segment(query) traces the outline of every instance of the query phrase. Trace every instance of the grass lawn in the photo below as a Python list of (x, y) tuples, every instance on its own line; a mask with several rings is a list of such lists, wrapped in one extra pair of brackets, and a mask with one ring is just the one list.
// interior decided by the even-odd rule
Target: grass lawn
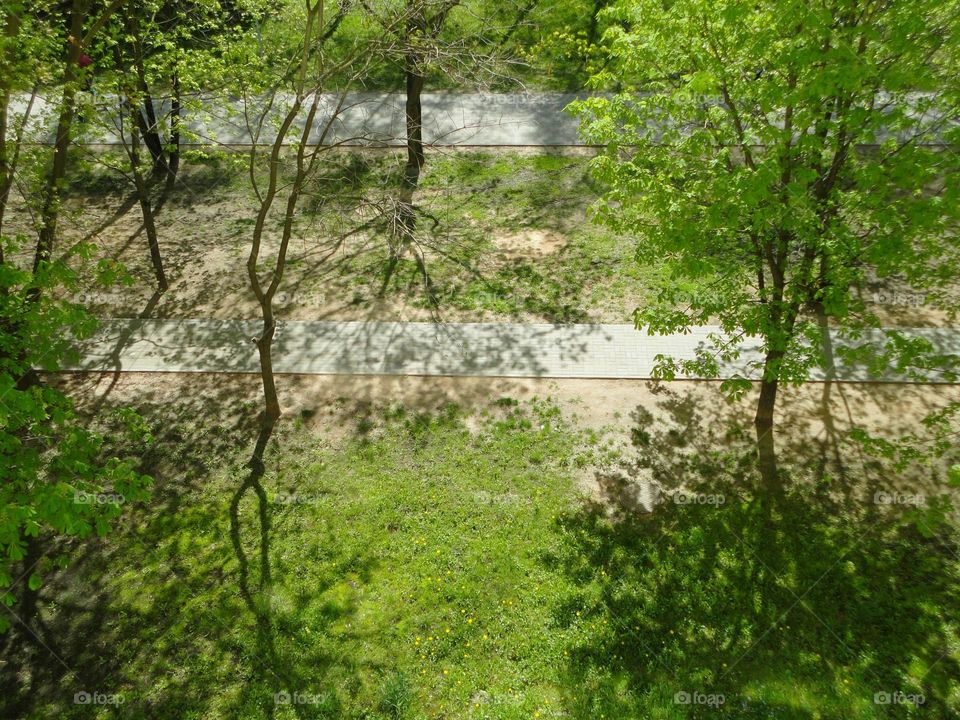
[[(154, 416), (160, 440), (148, 456), (158, 479), (150, 504), (129, 509), (127, 524), (108, 538), (79, 546), (73, 566), (41, 590), (41, 635), (65, 665), (27, 641), (3, 672), (19, 667), (16, 716), (36, 718), (585, 718), (950, 718), (960, 710), (956, 529), (929, 516), (855, 501), (841, 493), (842, 478), (819, 474), (815, 482), (795, 482), (779, 500), (760, 501), (739, 449), (697, 454), (660, 426), (639, 423), (634, 434), (637, 467), (669, 476), (691, 491), (723, 495), (723, 503), (663, 504), (651, 513), (636, 514), (578, 494), (578, 479), (608, 453), (603, 434), (574, 430), (553, 402), (500, 399), (477, 417), (451, 404), (430, 414), (389, 406), (369, 414), (341, 439), (318, 436), (299, 421), (284, 425), (269, 450), (262, 485), (244, 487), (243, 459), (254, 438), (197, 417), (172, 422)], [(124, 705), (76, 705), (75, 692), (121, 694)], [(923, 694), (923, 705), (876, 704), (875, 693)], [(673, 447), (677, 463), (662, 463)]]

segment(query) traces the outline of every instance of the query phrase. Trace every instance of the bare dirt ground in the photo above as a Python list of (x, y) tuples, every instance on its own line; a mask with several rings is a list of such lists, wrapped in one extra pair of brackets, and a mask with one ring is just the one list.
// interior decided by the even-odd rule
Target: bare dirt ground
[[(484, 417), (507, 411), (499, 400), (549, 399), (584, 437), (591, 461), (577, 470), (581, 489), (588, 497), (612, 499), (626, 507), (644, 505), (651, 472), (636, 461), (646, 452), (654, 452), (663, 468), (686, 466), (719, 451), (748, 448), (752, 438), (752, 395), (732, 404), (721, 395), (719, 383), (565, 379), (561, 380), (386, 376), (282, 376), (279, 381), (284, 417), (281, 426), (305, 428), (316, 441), (336, 447), (347, 439), (376, 433), (386, 409), (401, 406), (412, 412), (436, 413), (452, 402), (462, 408), (467, 426), (476, 431)], [(890, 465), (869, 456), (847, 436), (854, 426), (891, 440), (920, 431), (923, 417), (960, 399), (960, 387), (887, 384), (811, 383), (782, 392), (777, 441), (781, 460), (797, 478), (821, 478), (825, 472), (857, 478), (857, 494), (881, 491), (943, 493), (942, 466), (914, 467), (905, 472), (891, 470)], [(260, 404), (260, 379), (254, 375), (127, 373), (119, 374), (75, 374), (52, 375), (52, 381), (68, 389), (86, 411), (123, 404), (137, 408), (164, 432), (175, 433), (168, 441), (193, 448), (195, 455), (241, 453), (252, 447)], [(178, 477), (183, 470), (171, 459), (170, 474)], [(648, 438), (645, 448), (636, 445), (639, 436)]]

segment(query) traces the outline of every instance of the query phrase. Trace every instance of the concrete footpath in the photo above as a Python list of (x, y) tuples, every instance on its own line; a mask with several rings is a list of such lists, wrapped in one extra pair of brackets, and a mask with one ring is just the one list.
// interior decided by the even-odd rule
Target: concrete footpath
[[(278, 325), (274, 348), (274, 364), (276, 373), (307, 374), (330, 374), (651, 379), (658, 354), (692, 360), (699, 349), (711, 349), (710, 334), (720, 332), (719, 327), (698, 327), (688, 334), (651, 336), (626, 324), (578, 324), (570, 325), (491, 323), (338, 322), (286, 321)], [(94, 336), (78, 344), (81, 360), (61, 369), (71, 371), (183, 372), (259, 373), (258, 355), (252, 340), (262, 327), (258, 321), (228, 320), (164, 320), (108, 319)], [(960, 354), (960, 329), (901, 329), (907, 336), (927, 338), (940, 354)], [(756, 341), (747, 341), (738, 360), (720, 364), (720, 378), (758, 377), (752, 367), (761, 357)], [(907, 376), (890, 371), (878, 376), (859, 365), (838, 365), (833, 378), (845, 382), (912, 382)], [(868, 332), (857, 344), (877, 345), (883, 338), (882, 330)], [(946, 382), (941, 373), (929, 372), (924, 382)], [(823, 371), (814, 369), (809, 379), (824, 380)], [(837, 346), (851, 343), (835, 339)]]
[[(583, 144), (578, 135), (579, 121), (564, 109), (570, 102), (585, 95), (562, 93), (434, 93), (422, 95), (424, 142), (433, 146), (562, 146)], [(322, 95), (309, 141), (318, 142), (331, 117), (330, 126), (323, 143), (353, 146), (404, 146), (406, 142), (405, 96), (400, 93), (349, 93), (344, 98), (331, 94)], [(183, 145), (240, 145), (273, 143), (281, 115), (292, 99), (290, 95), (278, 94), (272, 110), (259, 131), (257, 120), (266, 104), (265, 99), (251, 101), (248, 109), (241, 99), (191, 99), (183, 111), (182, 140)], [(118, 113), (118, 102), (114, 96), (83, 93), (84, 112), (94, 112), (103, 120), (78, 140), (82, 143), (117, 144), (121, 142), (120, 128), (126, 127)], [(49, 121), (55, 114), (55, 104), (46, 98), (38, 96), (32, 109), (30, 129), (47, 143), (54, 140), (54, 127)], [(22, 116), (28, 98), (20, 94), (11, 101), (11, 117)], [(289, 134), (288, 143), (299, 141), (305, 117), (305, 110)], [(161, 119), (169, 113), (169, 102), (156, 102), (156, 114)]]

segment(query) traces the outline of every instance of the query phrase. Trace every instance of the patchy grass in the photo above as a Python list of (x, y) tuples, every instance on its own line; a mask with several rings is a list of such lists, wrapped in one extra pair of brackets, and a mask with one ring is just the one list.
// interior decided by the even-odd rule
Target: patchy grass
[[(605, 320), (625, 322), (646, 293), (659, 269), (640, 267), (633, 258), (633, 242), (591, 222), (590, 206), (600, 194), (588, 169), (588, 157), (581, 155), (535, 155), (512, 153), (458, 152), (430, 156), (416, 199), (420, 212), (418, 241), (426, 257), (432, 289), (441, 311), (459, 318), (516, 319), (562, 321)], [(352, 281), (352, 294), (360, 305), (368, 304), (381, 288), (388, 256), (385, 245), (340, 265), (341, 280)], [(419, 309), (429, 307), (422, 270), (408, 255), (393, 273), (389, 288), (390, 296)], [(351, 158), (340, 178), (365, 177), (372, 180), (366, 192), (383, 187), (383, 178), (397, 177), (401, 168), (395, 159), (374, 158), (378, 171), (357, 171), (355, 158)], [(546, 235), (551, 238), (550, 249), (544, 252), (531, 238)]]
[[(430, 152), (415, 203), (419, 209), (416, 240), (425, 257), (431, 284), (430, 293), (412, 251), (406, 251), (389, 275), (392, 214), (402, 171), (402, 156), (394, 151), (332, 152), (305, 190), (276, 310), (287, 319), (425, 319), (435, 307), (449, 320), (597, 321), (628, 322), (633, 309), (647, 298), (662, 269), (639, 266), (634, 257), (634, 240), (617, 236), (590, 220), (590, 207), (600, 193), (588, 169), (589, 154), (534, 154), (519, 152)], [(174, 189), (165, 199), (156, 187), (159, 239), (171, 287), (149, 310), (158, 317), (255, 318), (259, 312), (247, 285), (244, 264), (256, 215), (243, 153), (205, 153), (189, 151)], [(93, 266), (82, 274), (81, 298), (97, 315), (138, 316), (153, 295), (154, 282), (137, 203), (123, 180), (109, 165), (120, 160), (107, 154), (84, 154), (72, 165), (62, 247), (82, 238), (97, 244), (96, 258), (117, 259), (127, 267), (136, 283), (122, 292), (95, 287)], [(267, 223), (265, 268), (278, 236), (282, 203)], [(29, 217), (15, 212), (9, 222), (29, 237)]]
[[(950, 718), (960, 710), (956, 530), (928, 515), (844, 499), (839, 477), (791, 483), (781, 499), (754, 492), (744, 450), (685, 454), (689, 439), (641, 423), (635, 434), (637, 465), (690, 492), (722, 496), (723, 502), (661, 503), (654, 512), (638, 515), (577, 497), (575, 475), (605, 448), (600, 435), (574, 433), (551, 402), (522, 403), (501, 397), (468, 426), (463, 411), (452, 404), (435, 413), (413, 413), (397, 405), (362, 416), (346, 441), (320, 440), (304, 427), (287, 426), (268, 449), (263, 485), (242, 491), (246, 474), (239, 428), (165, 428), (170, 445), (159, 447), (148, 461), (178, 473), (160, 479), (150, 507), (131, 509), (129, 527), (107, 540), (84, 545), (73, 567), (41, 592), (45, 609), (38, 631), (66, 662), (63, 668), (40, 649), (24, 645), (19, 678), (19, 717), (279, 718), (634, 718)], [(123, 707), (74, 705), (75, 692), (122, 694)], [(923, 706), (875, 703), (875, 693), (923, 694)], [(686, 694), (714, 704), (677, 703)]]

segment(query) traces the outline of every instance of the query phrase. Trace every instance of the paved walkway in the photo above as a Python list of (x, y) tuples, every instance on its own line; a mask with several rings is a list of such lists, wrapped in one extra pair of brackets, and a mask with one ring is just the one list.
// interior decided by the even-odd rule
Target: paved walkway
[[(624, 324), (571, 325), (468, 323), (338, 322), (287, 321), (279, 325), (273, 354), (276, 373), (317, 374), (424, 375), (512, 377), (650, 379), (658, 353), (691, 360), (698, 348), (710, 347), (709, 334), (720, 331), (715, 327), (700, 327), (686, 335), (650, 336)], [(117, 371), (259, 373), (257, 352), (252, 340), (261, 327), (258, 321), (188, 320), (116, 320), (105, 320), (97, 334), (79, 345), (82, 359), (64, 370)], [(941, 354), (960, 354), (960, 329), (910, 329), (903, 332), (928, 339)], [(748, 366), (760, 358), (756, 342), (744, 346), (740, 360), (721, 365), (721, 378), (757, 376)], [(844, 381), (910, 381), (893, 372), (877, 377), (860, 366), (839, 366), (834, 378)], [(878, 330), (865, 335), (861, 343), (878, 344), (883, 334)], [(928, 382), (944, 382), (936, 373), (928, 375)], [(823, 379), (823, 372), (814, 370), (810, 379)]]
[[(568, 104), (584, 94), (556, 93), (479, 93), (446, 92), (422, 94), (424, 140), (432, 146), (562, 146), (583, 144), (578, 135), (578, 120), (565, 110)], [(405, 145), (404, 95), (396, 93), (348, 93), (340, 106), (340, 95), (323, 94), (310, 142), (316, 142), (331, 115), (337, 115), (324, 142), (351, 145)], [(251, 143), (252, 133), (247, 124), (243, 99), (188, 100), (184, 110), (183, 144), (208, 144), (245, 145)], [(89, 131), (82, 142), (119, 143), (119, 128), (128, 126), (118, 115), (117, 99), (111, 96), (82, 93), (82, 103), (94, 103), (95, 110), (83, 107), (82, 112), (102, 118), (102, 129)], [(34, 136), (41, 141), (52, 142), (54, 130), (51, 125), (42, 123), (57, 115), (45, 98), (38, 98), (32, 113)], [(258, 143), (272, 143), (280, 112), (288, 106), (292, 96), (278, 93), (271, 116), (264, 124)], [(22, 116), (27, 98), (21, 94), (11, 101), (11, 118)], [(288, 136), (289, 142), (299, 141), (305, 111)], [(266, 101), (259, 99), (250, 101), (250, 115), (253, 120)], [(162, 118), (169, 112), (169, 101), (157, 102), (157, 117)], [(950, 118), (942, 132), (960, 126), (960, 118)], [(927, 110), (922, 110), (928, 123), (938, 119)]]
[[(437, 146), (471, 146), (580, 145), (577, 119), (563, 109), (579, 95), (560, 93), (424, 93), (422, 97), (424, 142)], [(392, 93), (351, 93), (346, 98), (325, 140), (327, 144), (404, 146), (405, 142), (405, 95)], [(236, 99), (229, 103), (209, 102), (199, 106), (189, 105), (185, 111), (183, 144), (249, 145), (252, 135), (245, 119), (243, 101)], [(96, 95), (93, 101), (105, 128), (88, 131), (82, 142), (116, 144), (120, 139), (118, 128), (127, 126), (118, 118), (116, 98)], [(336, 110), (341, 97), (328, 94), (323, 96), (310, 142), (317, 142), (327, 120)], [(279, 113), (275, 111), (258, 139), (260, 144), (273, 142)], [(33, 119), (50, 118), (53, 109), (44, 98), (38, 98), (32, 112)], [(27, 98), (20, 96), (11, 101), (11, 116), (22, 116)], [(43, 131), (33, 122), (33, 127), (48, 141), (52, 141), (54, 129), (50, 126)], [(302, 118), (288, 136), (289, 142), (299, 141)], [(157, 117), (164, 117), (169, 110), (169, 102), (157, 103)], [(285, 98), (279, 96), (275, 107), (286, 109)], [(92, 98), (85, 93), (84, 102)]]

